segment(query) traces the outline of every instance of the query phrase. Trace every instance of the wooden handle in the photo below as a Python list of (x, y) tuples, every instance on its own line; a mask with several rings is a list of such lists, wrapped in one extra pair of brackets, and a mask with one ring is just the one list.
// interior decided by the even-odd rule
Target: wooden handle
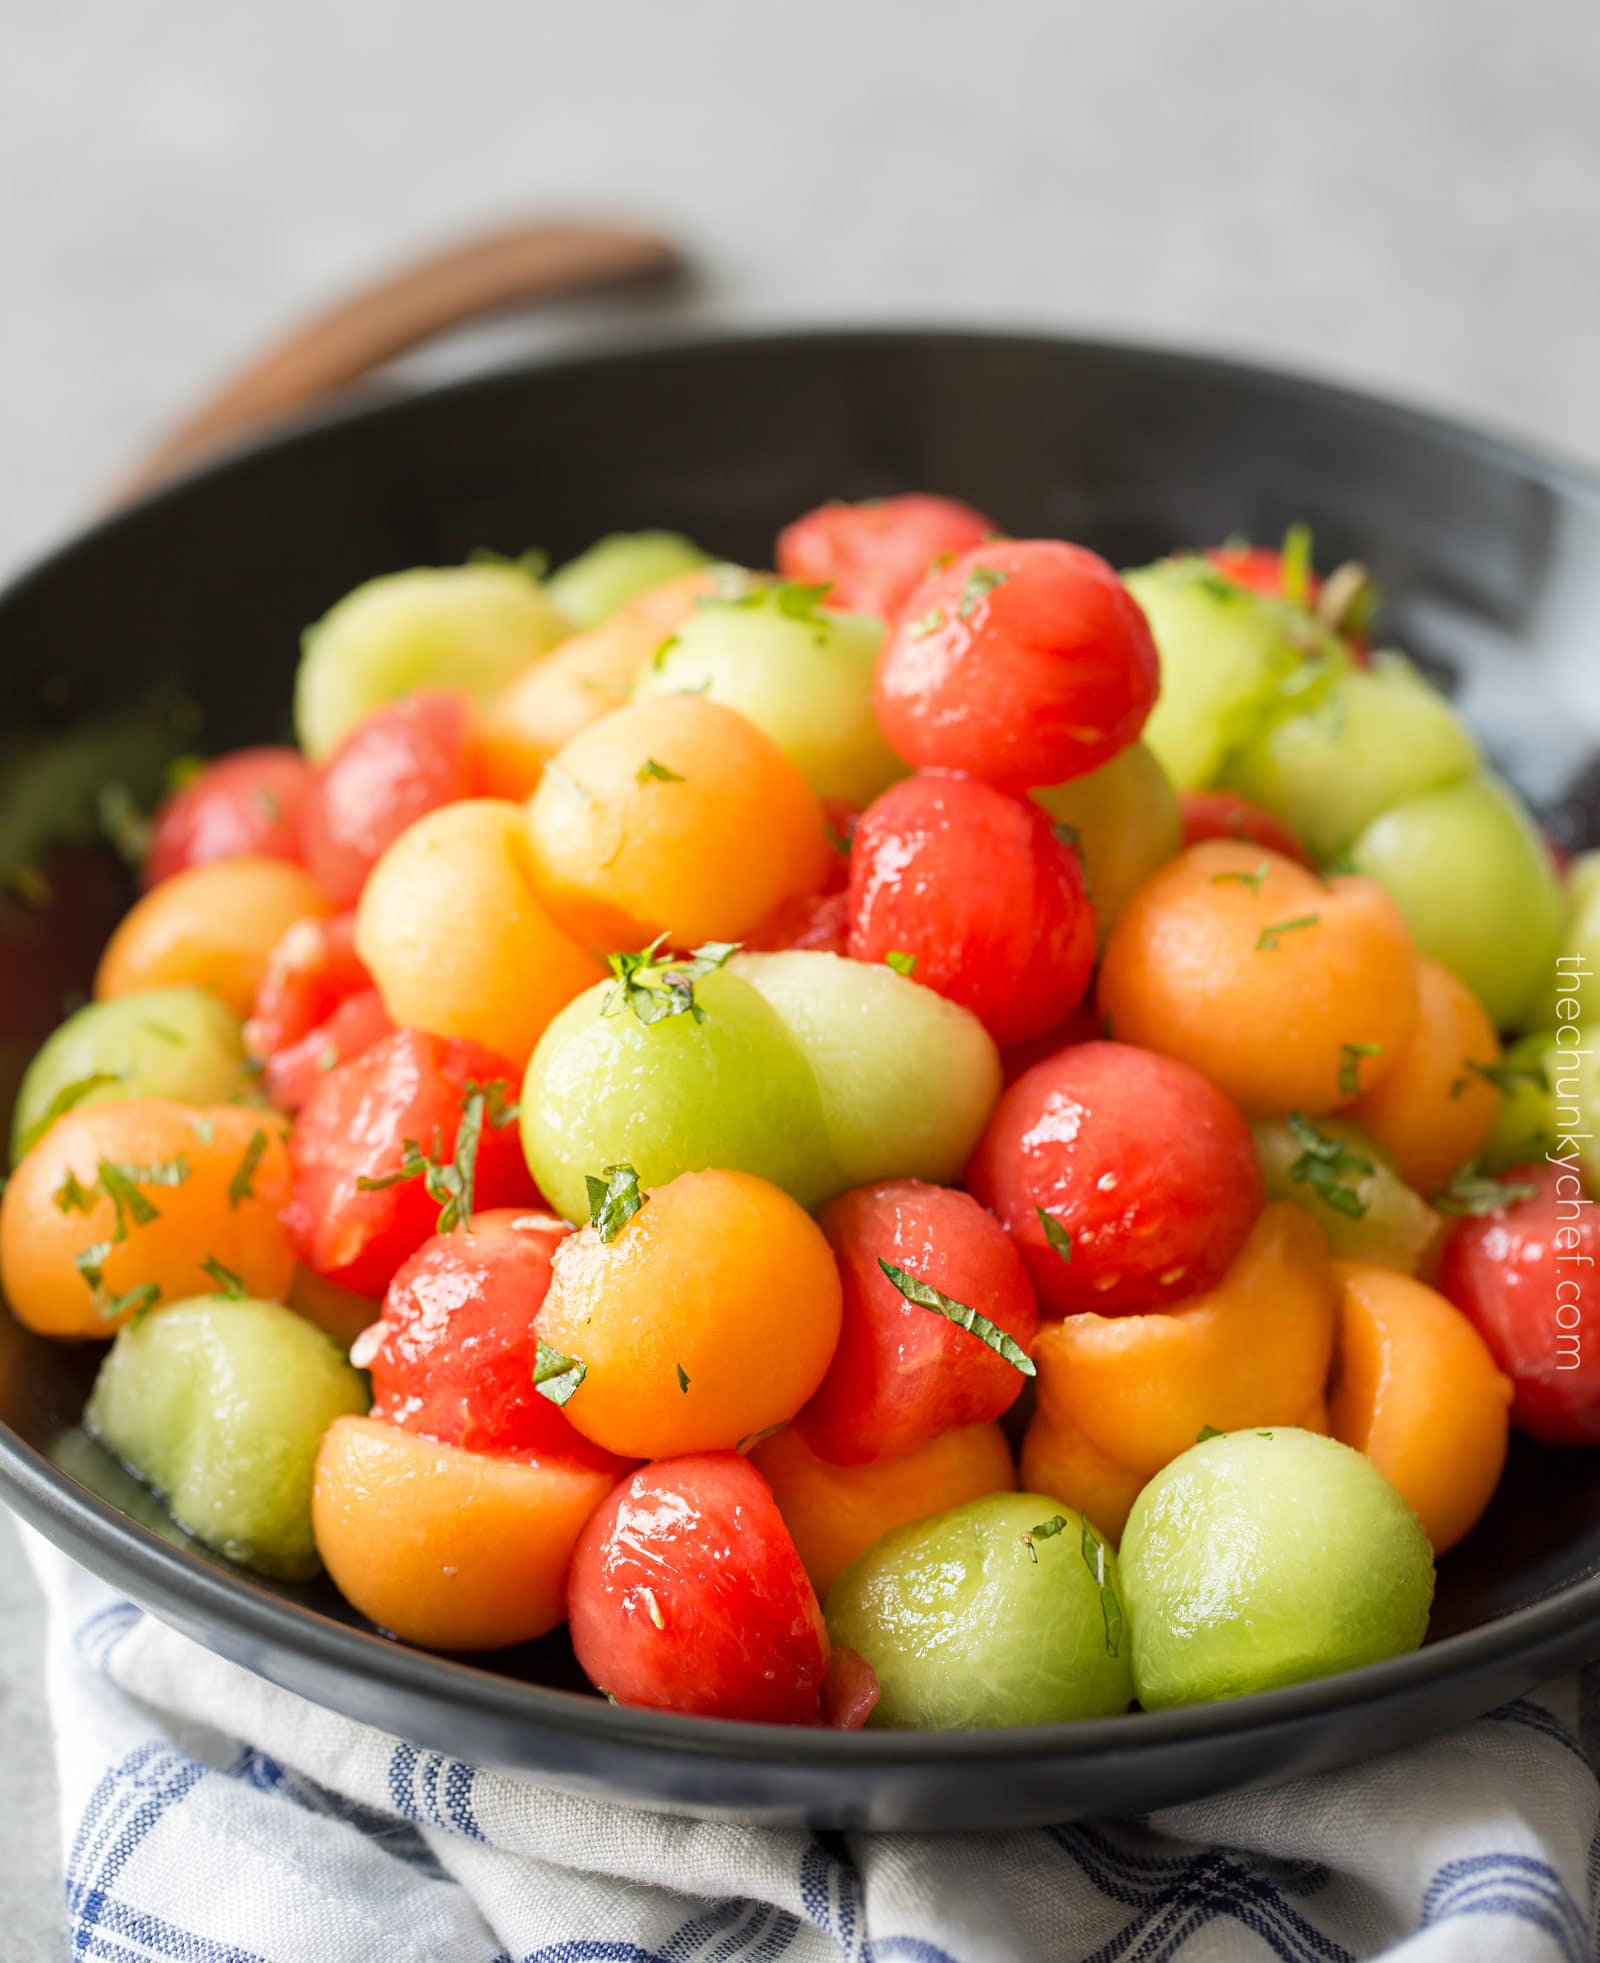
[(671, 277), (683, 263), (675, 247), (655, 235), (620, 227), (546, 222), (518, 225), (488, 232), (405, 266), (326, 309), (257, 357), (167, 434), (116, 489), (116, 501), (132, 498), (218, 449), (344, 390), (388, 361), (451, 328), (511, 306), (594, 288)]

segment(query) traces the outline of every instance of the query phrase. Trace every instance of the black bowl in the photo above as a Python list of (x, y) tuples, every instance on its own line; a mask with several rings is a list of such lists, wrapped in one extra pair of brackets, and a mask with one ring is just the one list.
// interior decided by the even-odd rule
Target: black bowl
[[(1267, 539), (1306, 519), (1324, 559), (1361, 556), (1386, 589), (1382, 631), (1455, 683), (1494, 755), (1569, 842), (1600, 833), (1592, 732), (1600, 722), (1592, 624), (1600, 615), (1600, 479), (1432, 418), (1296, 379), (1204, 359), (1065, 339), (884, 331), (693, 342), (532, 366), (337, 417), (204, 471), (84, 534), (0, 597), (0, 655), (12, 743), (0, 791), (54, 723), (130, 703), (160, 673), (178, 676), (203, 708), (208, 746), (264, 739), (284, 726), (299, 629), (355, 582), (387, 569), (540, 543), (561, 556), (607, 529), (671, 523), (736, 559), (762, 563), (780, 522), (825, 498), (931, 486), (967, 497), (1015, 532), (1070, 536), (1127, 563), (1236, 532)], [(95, 1356), (46, 1343), (0, 1317), (0, 1477), (15, 1508), (77, 1558), (203, 1644), (322, 1704), (449, 1753), (536, 1772), (556, 1784), (686, 1812), (879, 1828), (996, 1826), (1133, 1810), (1330, 1767), (1419, 1738), (1488, 1709), (1600, 1648), (1600, 1458), (1518, 1447), (1489, 1517), (1445, 1563), (1429, 1643), (1415, 1656), (1235, 1703), (1064, 1726), (965, 1734), (800, 1732), (615, 1709), (584, 1691), (559, 1637), (483, 1664), (428, 1655), (378, 1636), (323, 1587), (268, 1587), (186, 1540), (76, 1426)], [(102, 859), (80, 852), (51, 861), (61, 896), (52, 910), (0, 912), (0, 1058), (15, 1067), (81, 986), (124, 893)]]

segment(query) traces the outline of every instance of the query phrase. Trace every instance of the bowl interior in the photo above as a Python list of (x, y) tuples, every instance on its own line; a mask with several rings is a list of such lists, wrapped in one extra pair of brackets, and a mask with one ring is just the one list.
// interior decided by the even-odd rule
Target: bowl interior
[[(778, 525), (819, 501), (927, 486), (968, 498), (1012, 532), (1073, 537), (1125, 565), (1235, 533), (1271, 541), (1296, 519), (1313, 526), (1320, 563), (1360, 557), (1385, 591), (1379, 638), (1407, 648), (1457, 691), (1490, 752), (1567, 844), (1600, 843), (1600, 664), (1592, 659), (1592, 622), (1600, 616), (1600, 488), (1579, 473), (1424, 418), (1296, 381), (1209, 362), (1106, 346), (1001, 337), (883, 333), (700, 343), (516, 371), (327, 422), (182, 483), (71, 544), (0, 598), (0, 676), (8, 728), (0, 750), (0, 872), (15, 872), (23, 839), (54, 890), (46, 907), (0, 897), (0, 1109), (30, 1051), (87, 988), (97, 950), (129, 893), (103, 846), (39, 846), (37, 760), (100, 716), (121, 717), (169, 680), (183, 693), (162, 727), (174, 745), (218, 749), (285, 733), (299, 630), (356, 582), (387, 569), (539, 545), (559, 559), (606, 530), (671, 524), (735, 560), (768, 563)], [(1431, 1642), (1481, 1627), (1600, 1573), (1600, 1458), (1518, 1446), (1486, 1522), (1443, 1564)], [(159, 1506), (77, 1427), (97, 1355), (47, 1343), (0, 1317), (0, 1420), (29, 1448), (220, 1575), (235, 1572), (173, 1528)], [(558, 1637), (493, 1662), (526, 1682), (581, 1690), (566, 1644)], [(358, 1620), (323, 1585), (270, 1592), (339, 1620)], [(1135, 1746), (1142, 1719), (1117, 1720)]]

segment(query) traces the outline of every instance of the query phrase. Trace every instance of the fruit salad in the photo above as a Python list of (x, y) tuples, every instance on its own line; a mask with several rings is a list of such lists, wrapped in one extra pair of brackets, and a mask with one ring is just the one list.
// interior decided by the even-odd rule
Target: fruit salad
[(305, 636), (292, 698), (298, 743), (189, 762), (139, 829), (139, 892), (101, 954), (92, 992), (32, 1058), (16, 1100), (0, 1229), (0, 1278), (12, 1313), (40, 1336), (104, 1347), (83, 1423), (216, 1555), (279, 1581), (325, 1576), (381, 1632), (442, 1651), (495, 1651), (565, 1630), (593, 1688), (621, 1705), (791, 1725), (963, 1728), (1060, 1722), (1246, 1695), (1404, 1654), (1425, 1639), (1436, 1569), (1490, 1505), (1514, 1429), (1553, 1446), (1600, 1444), (1600, 1348), (1584, 1328), (1600, 1093), (1583, 1030), (1600, 1019), (1600, 857), (1561, 860), (1436, 686), (1383, 639), (1362, 568), (1316, 569), (1303, 527), (1277, 548), (1230, 543), (1120, 572), (1080, 543), (1018, 536), (954, 498), (920, 493), (815, 509), (780, 533), (768, 568), (724, 564), (670, 531), (610, 536), (549, 576), (534, 556), (383, 574), (334, 602)]

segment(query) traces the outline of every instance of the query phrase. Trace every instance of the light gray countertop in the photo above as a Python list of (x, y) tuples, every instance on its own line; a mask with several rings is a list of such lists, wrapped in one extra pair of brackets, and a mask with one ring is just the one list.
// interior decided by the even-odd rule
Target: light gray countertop
[[(124, 0), (116, 7), (0, 1), (0, 573), (55, 539), (185, 403), (296, 314), (419, 245), (507, 217), (543, 212), (634, 217), (679, 237), (702, 272), (695, 291), (663, 308), (611, 302), (465, 336), (426, 372), (644, 324), (890, 319), (1065, 327), (1205, 345), (1368, 385), (1600, 458), (1600, 15), (1592, 0), (1361, 0), (1300, 9), (1264, 0), (1152, 0), (1115, 7), (1065, 0), (885, 7), (835, 0), (779, 11), (731, 0), (538, 8), (503, 0), (286, 0), (258, 10), (189, 0)], [(62, 1954), (51, 1779), (41, 1712), (39, 1610), (8, 1521), (0, 1514), (0, 1918), (6, 1963)]]

